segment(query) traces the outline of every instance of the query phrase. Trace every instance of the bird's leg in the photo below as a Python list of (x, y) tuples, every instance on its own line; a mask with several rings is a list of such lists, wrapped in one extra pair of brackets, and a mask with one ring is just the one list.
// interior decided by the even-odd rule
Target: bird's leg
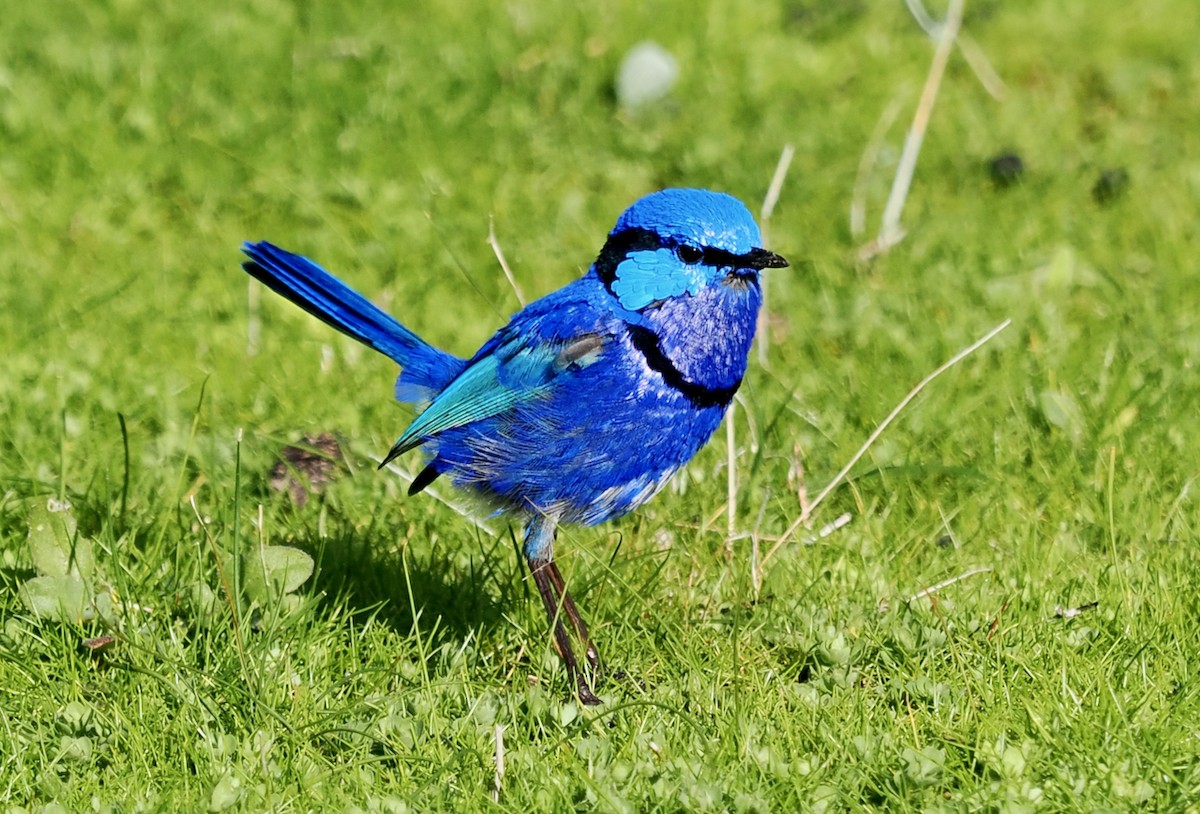
[[(601, 703), (589, 684), (576, 659), (568, 633), (562, 622), (562, 615), (566, 614), (578, 631), (582, 629), (581, 637), (587, 642), (586, 631), (574, 603), (566, 593), (562, 578), (552, 559), (556, 525), (555, 519), (544, 515), (534, 515), (527, 528), (523, 552), (542, 600), (553, 631), (555, 644), (571, 678), (575, 682), (578, 699), (585, 705), (594, 705)], [(588, 660), (591, 665), (594, 648), (588, 645)]]
[(543, 562), (529, 562), (534, 580), (542, 599), (553, 629), (556, 646), (571, 678), (575, 681), (577, 694), (581, 702), (587, 705), (597, 705), (601, 702), (589, 685), (577, 662), (567, 631), (562, 622), (558, 602), (550, 574), (553, 567), (549, 561)]
[(555, 562), (551, 560), (546, 562), (544, 567), (548, 570), (551, 582), (562, 603), (562, 609), (586, 648), (585, 654), (587, 661), (593, 672), (599, 669), (600, 658), (596, 647), (589, 634), (587, 627), (572, 598), (566, 588), (565, 581)]

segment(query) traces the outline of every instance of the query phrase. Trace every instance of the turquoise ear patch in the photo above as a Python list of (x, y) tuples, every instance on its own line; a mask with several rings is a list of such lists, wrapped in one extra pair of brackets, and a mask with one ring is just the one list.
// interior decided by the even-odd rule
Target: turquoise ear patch
[(685, 294), (697, 295), (705, 282), (704, 273), (700, 268), (683, 264), (671, 249), (661, 248), (631, 252), (616, 268), (614, 281), (610, 288), (623, 307), (632, 311), (637, 311), (654, 302)]

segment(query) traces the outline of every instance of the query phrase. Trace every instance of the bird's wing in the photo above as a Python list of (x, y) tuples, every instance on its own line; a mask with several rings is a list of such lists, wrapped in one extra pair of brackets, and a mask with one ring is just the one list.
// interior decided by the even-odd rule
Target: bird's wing
[(598, 360), (605, 344), (605, 335), (593, 332), (582, 333), (566, 339), (538, 339), (510, 327), (493, 338), (480, 352), (464, 371), (433, 399), (428, 408), (414, 420), (396, 442), (381, 466), (440, 432), (501, 414), (517, 405), (545, 394), (557, 377), (569, 371), (587, 367)]

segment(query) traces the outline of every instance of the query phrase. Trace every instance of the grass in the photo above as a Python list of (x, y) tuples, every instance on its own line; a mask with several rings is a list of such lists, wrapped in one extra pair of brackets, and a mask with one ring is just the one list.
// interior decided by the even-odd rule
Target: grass
[[(8, 318), (0, 323), (0, 800), (27, 811), (838, 810), (1188, 810), (1200, 796), (1196, 462), (1200, 304), (1194, 277), (1200, 169), (1197, 9), (1190, 1), (967, 3), (964, 25), (1009, 84), (1006, 100), (991, 100), (957, 54), (950, 59), (903, 219), (906, 240), (869, 264), (858, 263), (846, 219), (858, 161), (882, 110), (896, 97), (912, 111), (933, 50), (899, 3), (614, 6), (355, 3), (140, 4), (116, 1), (9, 8), (0, 38), (0, 277)], [(440, 346), (468, 354), (517, 307), (487, 243), (488, 217), (525, 293), (545, 293), (581, 273), (625, 204), (659, 185), (726, 189), (758, 208), (783, 143), (797, 150), (771, 225), (772, 243), (795, 267), (772, 278), (771, 352), (747, 379), (740, 423), (738, 525), (770, 539), (798, 516), (800, 480), (815, 495), (912, 384), (991, 326), (1011, 316), (1013, 326), (922, 394), (823, 506), (816, 524), (853, 511), (851, 525), (813, 545), (789, 544), (770, 560), (757, 595), (745, 539), (724, 559), (724, 434), (643, 512), (601, 528), (566, 531), (561, 561), (613, 672), (599, 683), (603, 707), (576, 706), (503, 522), (488, 533), (373, 466), (409, 417), (389, 400), (393, 366), (264, 293), (257, 353), (248, 353), (247, 280), (237, 267), (241, 240), (264, 237), (319, 259)], [(114, 597), (109, 620), (56, 622), (31, 615), (18, 590), (37, 573), (26, 537), (31, 510), (65, 498), (95, 553), (94, 589)], [(267, 485), (282, 446), (322, 430), (347, 438), (350, 473), (301, 509)], [(682, 74), (669, 100), (637, 117), (616, 110), (610, 84), (624, 50), (649, 34), (676, 54)], [(310, 553), (317, 570), (299, 590), (252, 604), (232, 563), (263, 540)], [(891, 129), (869, 186), (870, 230), (876, 229), (903, 134)], [(1013, 149), (1028, 168), (1016, 185), (995, 187), (985, 161)], [(1091, 192), (1103, 170), (1119, 168), (1131, 179), (1121, 195), (1099, 204)], [(925, 587), (985, 567), (929, 597), (907, 601)], [(504, 772), (495, 798), (497, 730), (502, 731)]]

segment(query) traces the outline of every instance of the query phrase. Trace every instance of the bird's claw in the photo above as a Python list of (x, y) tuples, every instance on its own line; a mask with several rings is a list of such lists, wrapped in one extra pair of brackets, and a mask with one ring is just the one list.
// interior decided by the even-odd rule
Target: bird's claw
[(594, 693), (584, 677), (581, 675), (577, 677), (577, 688), (576, 690), (579, 701), (583, 704), (589, 706), (596, 706), (602, 703), (601, 699)]

